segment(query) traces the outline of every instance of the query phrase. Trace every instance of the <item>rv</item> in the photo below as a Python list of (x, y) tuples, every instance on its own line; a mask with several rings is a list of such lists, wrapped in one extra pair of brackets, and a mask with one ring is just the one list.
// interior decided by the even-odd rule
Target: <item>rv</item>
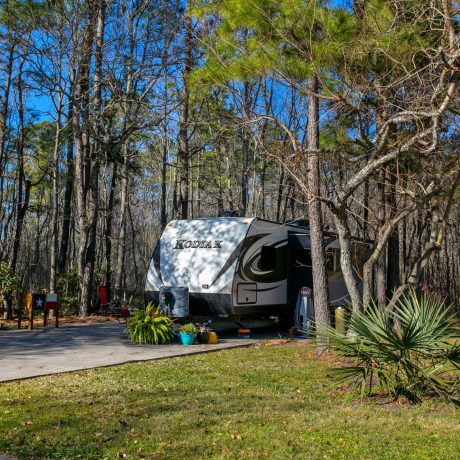
[[(165, 302), (159, 294), (173, 288), (185, 288), (188, 304), (188, 317), (231, 317), (236, 319), (267, 318), (293, 313), (300, 289), (304, 287), (312, 288), (312, 269), (308, 223), (304, 220), (287, 223), (277, 223), (257, 218), (221, 217), (171, 221), (166, 227), (154, 250), (146, 278), (145, 299), (161, 305)], [(348, 295), (339, 263), (340, 251), (338, 241), (333, 234), (325, 233), (330, 303), (331, 307), (342, 305), (348, 301)], [(361, 261), (365, 258), (370, 246), (365, 242), (356, 241), (354, 247), (356, 267), (362, 266)]]

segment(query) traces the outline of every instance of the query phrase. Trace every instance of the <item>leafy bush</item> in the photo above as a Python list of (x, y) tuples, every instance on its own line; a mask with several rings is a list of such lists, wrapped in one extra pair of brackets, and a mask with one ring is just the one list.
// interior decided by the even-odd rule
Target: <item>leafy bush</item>
[(198, 332), (198, 328), (192, 323), (188, 323), (186, 324), (181, 326), (180, 331), (184, 333), (191, 334), (197, 334)]
[(412, 402), (419, 402), (422, 396), (436, 394), (456, 402), (455, 395), (458, 390), (458, 379), (452, 378), (460, 369), (460, 336), (454, 317), (450, 314), (449, 309), (442, 301), (425, 297), (418, 299), (413, 291), (409, 296), (399, 301), (393, 310), (381, 310), (373, 304), (364, 312), (351, 315), (348, 326), (350, 339), (330, 328), (322, 336), (341, 356), (351, 360), (350, 365), (336, 369), (344, 379), (350, 379), (361, 387), (361, 395), (372, 393), (374, 386), (386, 394), (396, 398), (403, 396)]
[(78, 315), (79, 311), (79, 299), (78, 295), (74, 295), (66, 293), (59, 295), (59, 302), (60, 310), (59, 314), (62, 316)]
[(12, 296), (19, 287), (20, 283), (19, 279), (14, 270), (5, 262), (0, 262), (0, 301), (2, 302), (9, 297)]
[(58, 273), (56, 280), (57, 290), (60, 295), (70, 293), (74, 293), (78, 292), (79, 288), (79, 284), (78, 267), (74, 266), (68, 269), (68, 271)]
[(68, 271), (58, 273), (56, 280), (56, 290), (58, 294), (60, 309), (59, 315), (66, 316), (78, 315), (80, 306), (78, 291), (79, 291), (79, 286), (78, 267), (70, 267)]
[(168, 317), (163, 315), (159, 307), (155, 308), (150, 302), (144, 310), (135, 310), (128, 319), (127, 322), (126, 331), (131, 341), (148, 344), (169, 343), (172, 341), (175, 336), (172, 330), (173, 321)]

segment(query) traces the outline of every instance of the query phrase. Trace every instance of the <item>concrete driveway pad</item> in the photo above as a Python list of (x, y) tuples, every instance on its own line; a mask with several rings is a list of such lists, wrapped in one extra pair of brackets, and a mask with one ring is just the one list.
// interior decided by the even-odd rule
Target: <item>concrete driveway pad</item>
[(151, 360), (212, 351), (255, 344), (259, 340), (251, 339), (225, 338), (220, 340), (217, 345), (201, 345), (183, 346), (178, 343), (166, 345), (139, 345), (131, 343), (124, 333), (124, 325), (116, 323), (104, 323), (102, 324), (64, 326), (57, 329), (53, 328), (37, 328), (32, 331), (20, 330), (0, 331), (0, 381), (6, 381), (79, 370), (147, 360)]

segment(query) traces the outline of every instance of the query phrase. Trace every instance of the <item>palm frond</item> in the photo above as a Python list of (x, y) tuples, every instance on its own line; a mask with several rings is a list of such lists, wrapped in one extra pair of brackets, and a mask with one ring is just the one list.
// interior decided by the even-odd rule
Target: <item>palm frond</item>
[(415, 402), (420, 400), (421, 395), (434, 394), (451, 399), (458, 386), (458, 380), (452, 379), (451, 375), (460, 371), (460, 335), (454, 318), (449, 307), (439, 300), (426, 297), (418, 298), (413, 291), (407, 296), (403, 297), (392, 310), (383, 310), (371, 303), (364, 312), (354, 312), (350, 317), (347, 325), (350, 333), (350, 338), (346, 337), (332, 328), (323, 329), (318, 335), (330, 348), (334, 349), (343, 357), (350, 361), (349, 365), (340, 367), (336, 373), (343, 379), (350, 380), (360, 387), (362, 395), (372, 393), (374, 388), (394, 397), (404, 396)]

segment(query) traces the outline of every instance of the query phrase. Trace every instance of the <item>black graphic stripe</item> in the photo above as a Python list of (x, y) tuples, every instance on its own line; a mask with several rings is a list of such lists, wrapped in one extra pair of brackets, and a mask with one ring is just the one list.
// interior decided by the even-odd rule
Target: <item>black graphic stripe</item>
[(242, 240), (236, 247), (225, 263), (221, 270), (219, 272), (214, 280), (209, 287), (213, 286), (223, 275), (231, 266), (237, 259), (240, 253), (244, 240)]

